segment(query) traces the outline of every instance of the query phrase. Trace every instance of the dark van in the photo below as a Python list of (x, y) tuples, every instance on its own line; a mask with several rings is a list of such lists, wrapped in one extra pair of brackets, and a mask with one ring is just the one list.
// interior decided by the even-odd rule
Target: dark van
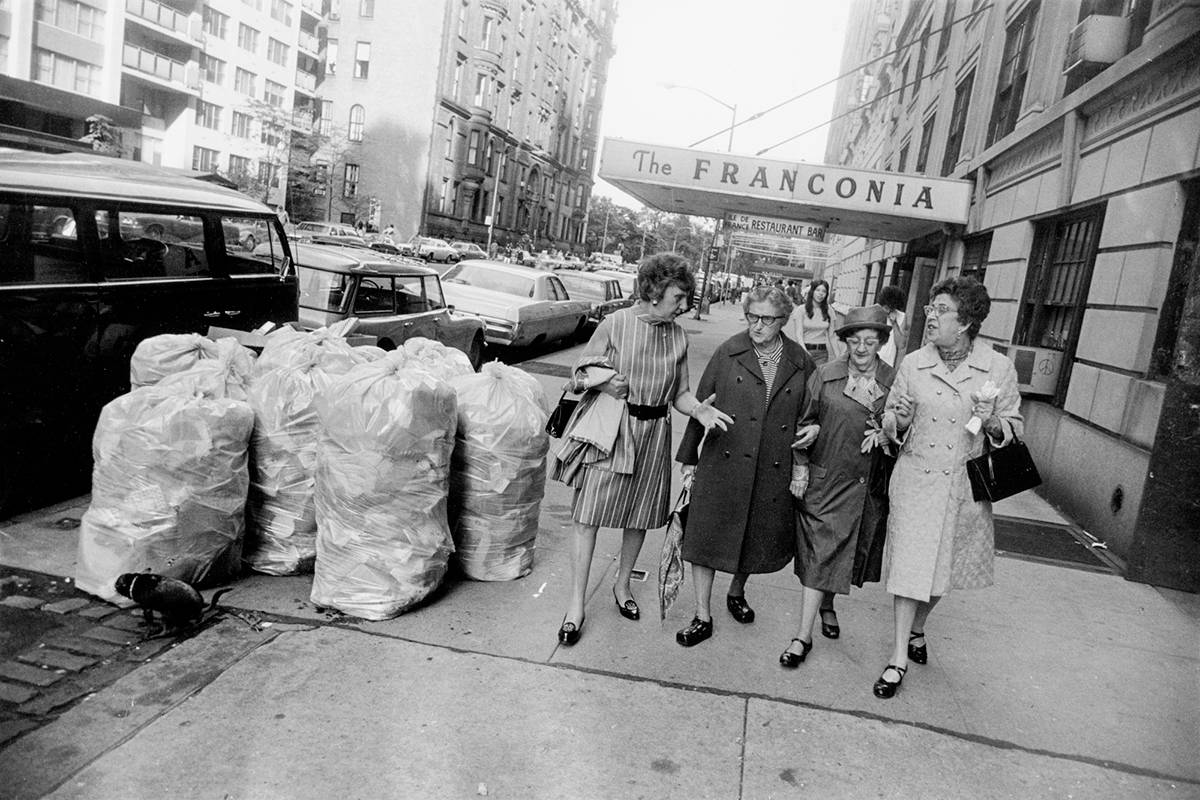
[(129, 365), (135, 346), (147, 337), (165, 333), (205, 333), (210, 326), (251, 330), (268, 321), (283, 323), (297, 319), (297, 282), (283, 228), (270, 208), (232, 190), (187, 175), (134, 162), (84, 154), (55, 155), (0, 149), (0, 519), (17, 510), (88, 491), (91, 462), (91, 439), (102, 406), (129, 389)]

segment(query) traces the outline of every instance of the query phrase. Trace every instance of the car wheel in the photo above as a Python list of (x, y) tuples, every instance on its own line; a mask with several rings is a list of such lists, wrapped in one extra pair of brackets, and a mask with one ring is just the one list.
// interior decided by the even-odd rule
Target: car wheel
[(389, 338), (384, 338), (377, 341), (377, 346), (381, 349), (388, 352), (396, 350), (396, 344)]
[(476, 335), (470, 344), (467, 353), (470, 362), (474, 370), (478, 372), (483, 363), (485, 343), (483, 337)]

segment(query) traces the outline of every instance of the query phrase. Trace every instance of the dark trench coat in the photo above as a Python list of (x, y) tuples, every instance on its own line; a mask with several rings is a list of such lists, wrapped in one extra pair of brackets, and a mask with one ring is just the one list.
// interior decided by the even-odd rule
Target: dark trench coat
[(843, 394), (849, 374), (845, 357), (822, 365), (809, 381), (807, 406), (800, 424), (820, 423), (818, 438), (807, 452), (810, 468), (809, 484), (802, 503), (798, 504), (799, 528), (795, 571), (805, 587), (846, 594), (851, 586), (880, 580), (888, 510), (888, 478), (892, 461), (877, 450), (863, 455), (861, 448), (869, 414), (880, 420), (896, 372), (880, 359), (876, 365), (876, 381), (884, 391), (871, 411)]
[(706, 367), (695, 393), (702, 400), (715, 393), (714, 405), (735, 419), (727, 432), (714, 427), (708, 434), (701, 452), (697, 452), (704, 434), (703, 426), (691, 419), (685, 430), (675, 459), (684, 464), (697, 464), (682, 549), (684, 560), (728, 573), (770, 573), (783, 568), (795, 555), (795, 517), (792, 497), (788, 490), (792, 472), (794, 431), (805, 404), (808, 378), (816, 368), (811, 359), (797, 343), (786, 337), (768, 408), (765, 383), (749, 334), (743, 331), (720, 345)]

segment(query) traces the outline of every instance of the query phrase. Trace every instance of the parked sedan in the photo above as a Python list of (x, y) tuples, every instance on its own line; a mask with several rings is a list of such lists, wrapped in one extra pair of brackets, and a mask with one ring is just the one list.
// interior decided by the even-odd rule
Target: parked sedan
[(482, 260), (468, 260), (455, 265), (443, 274), (445, 297), (458, 311), (475, 315), (485, 322), (487, 342), (496, 344), (514, 346), (523, 346), (580, 336), (585, 332), (590, 303), (573, 300), (557, 275), (502, 262)]
[(451, 263), (461, 260), (457, 251), (444, 240), (428, 237), (416, 236), (411, 242), (417, 257), (427, 261)]
[(363, 237), (351, 226), (342, 224), (319, 221), (304, 221), (296, 224), (295, 229), (296, 237), (300, 239), (311, 238), (315, 236), (321, 236), (343, 238), (365, 244)]
[(300, 288), (299, 319), (304, 326), (318, 328), (352, 316), (360, 320), (353, 332), (377, 337), (379, 346), (388, 350), (394, 349), (410, 338), (425, 337), (464, 351), (476, 369), (482, 364), (485, 340), (484, 323), (472, 316), (455, 313), (449, 308), (436, 272), (422, 265), (410, 263), (363, 248), (298, 243), (293, 246)]
[(632, 302), (637, 300), (636, 292), (637, 276), (636, 274), (623, 271), (606, 269), (598, 269), (592, 274), (616, 279), (620, 285), (623, 295), (630, 298)]
[(486, 251), (476, 244), (471, 242), (461, 241), (453, 241), (450, 246), (459, 254), (460, 259), (485, 259), (488, 257)]
[(563, 283), (572, 299), (577, 300), (584, 300), (590, 303), (591, 309), (588, 316), (589, 322), (596, 326), (606, 316), (620, 309), (632, 306), (632, 298), (625, 296), (617, 279), (613, 277), (570, 271), (560, 271), (555, 273)]

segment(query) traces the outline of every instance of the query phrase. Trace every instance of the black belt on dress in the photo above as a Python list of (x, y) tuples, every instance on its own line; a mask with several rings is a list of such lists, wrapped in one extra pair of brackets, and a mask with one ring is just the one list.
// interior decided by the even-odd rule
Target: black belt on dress
[(662, 405), (643, 405), (627, 403), (629, 415), (638, 420), (650, 420), (662, 418), (667, 416), (669, 411), (670, 406), (666, 404)]
[(805, 344), (805, 347), (809, 350), (827, 350), (827, 345), (823, 344)]

